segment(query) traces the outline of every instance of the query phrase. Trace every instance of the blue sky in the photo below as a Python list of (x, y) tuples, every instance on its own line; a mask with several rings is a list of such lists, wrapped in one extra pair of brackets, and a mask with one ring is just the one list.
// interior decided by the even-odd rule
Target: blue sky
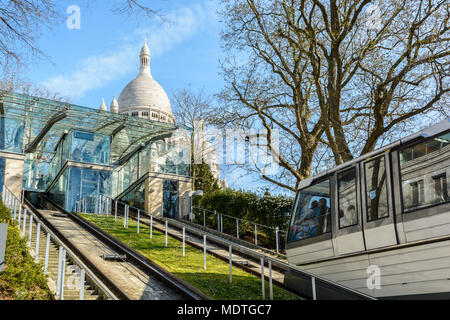
[[(78, 4), (81, 9), (81, 29), (69, 30), (64, 21), (58, 25), (50, 32), (44, 33), (39, 43), (40, 48), (50, 56), (51, 61), (42, 60), (27, 69), (27, 76), (34, 82), (45, 86), (69, 98), (70, 102), (85, 106), (97, 108), (103, 96), (109, 105), (114, 93), (118, 95), (128, 82), (135, 77), (139, 69), (139, 50), (146, 36), (152, 55), (151, 65), (153, 77), (160, 83), (170, 97), (175, 90), (190, 85), (194, 88), (203, 88), (210, 93), (218, 92), (222, 85), (222, 80), (218, 74), (218, 62), (221, 55), (219, 38), (220, 26), (216, 14), (218, 8), (216, 0), (188, 1), (166, 1), (152, 1), (151, 5), (165, 13), (166, 24), (157, 18), (149, 19), (145, 17), (130, 17), (112, 14), (110, 2), (104, 1), (97, 1), (87, 7), (83, 6), (84, 1), (71, 1), (67, 4)], [(71, 15), (63, 12), (67, 17)]]
[[(225, 83), (219, 73), (219, 60), (223, 58), (220, 39), (221, 24), (217, 15), (219, 0), (189, 0), (177, 1), (173, 0), (149, 1), (153, 9), (159, 9), (164, 16), (164, 23), (156, 17), (152, 18), (118, 15), (112, 13), (111, 8), (114, 1), (93, 1), (87, 6), (86, 1), (65, 1), (60, 2), (61, 11), (67, 19), (71, 14), (65, 12), (69, 5), (78, 5), (81, 10), (81, 29), (70, 30), (66, 25), (66, 20), (62, 21), (51, 30), (43, 33), (38, 43), (40, 48), (49, 56), (50, 60), (40, 59), (26, 68), (24, 76), (36, 84), (41, 85), (68, 98), (71, 103), (94, 108), (98, 108), (103, 97), (109, 107), (114, 94), (118, 96), (127, 83), (137, 75), (139, 68), (139, 53), (144, 37), (147, 38), (151, 54), (151, 72), (154, 79), (160, 83), (170, 98), (176, 90), (190, 86), (193, 90), (202, 89), (208, 94), (218, 93)], [(241, 171), (229, 166), (223, 172), (230, 187), (257, 191), (261, 191), (264, 183), (256, 176), (247, 176)]]

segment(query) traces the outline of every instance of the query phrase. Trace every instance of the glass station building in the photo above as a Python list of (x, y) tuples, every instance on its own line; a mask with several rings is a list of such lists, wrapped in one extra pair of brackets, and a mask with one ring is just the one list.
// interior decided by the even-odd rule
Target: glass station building
[(87, 199), (88, 212), (93, 212), (96, 199), (100, 195), (125, 202), (153, 214), (178, 218), (188, 212), (189, 198), (192, 188), (192, 182), (190, 176), (190, 144), (191, 128), (177, 126), (174, 122), (164, 122), (132, 116), (126, 113), (109, 112), (0, 90), (0, 192), (5, 184), (17, 195), (24, 191), (44, 193), (67, 210), (75, 210), (75, 203), (81, 199)]

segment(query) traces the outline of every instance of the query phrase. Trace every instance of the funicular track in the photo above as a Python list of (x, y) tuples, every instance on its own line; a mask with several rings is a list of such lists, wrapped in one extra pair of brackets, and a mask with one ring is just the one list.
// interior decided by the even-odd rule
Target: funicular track
[[(84, 230), (110, 248), (110, 250), (119, 256), (126, 255), (126, 262), (132, 264), (146, 274), (151, 277), (153, 282), (156, 281), (162, 286), (166, 287), (168, 292), (173, 293), (165, 295), (165, 299), (188, 300), (209, 300), (209, 297), (191, 285), (161, 267), (149, 259), (125, 244), (116, 239), (102, 230), (74, 213), (68, 212), (63, 209), (51, 200), (43, 196), (40, 198), (48, 208), (62, 213)], [(132, 299), (122, 290), (110, 279), (105, 275), (98, 271), (100, 276), (111, 289), (118, 293), (122, 299)], [(84, 257), (87, 263), (92, 264), (87, 257)], [(73, 246), (67, 238), (68, 246)]]
[(77, 258), (83, 262), (94, 274), (118, 299), (125, 300), (130, 300), (129, 296), (106, 277), (103, 272), (100, 271), (92, 261), (75, 246), (73, 244), (68, 238), (50, 223), (46, 217), (34, 206), (25, 197), (24, 201), (24, 205), (27, 209), (32, 211), (48, 229), (50, 229), (55, 236), (68, 248), (75, 254)]
[[(341, 300), (345, 299), (354, 300), (372, 300), (376, 299), (352, 289), (307, 272), (276, 258), (241, 245), (237, 242), (233, 242), (220, 236), (220, 234), (212, 233), (182, 221), (152, 216), (152, 228), (163, 233), (165, 232), (165, 221), (169, 221), (171, 231), (167, 232), (169, 236), (179, 241), (182, 241), (182, 229), (185, 228), (185, 243), (203, 251), (202, 240), (203, 235), (206, 234), (208, 238), (208, 243), (213, 245), (207, 249), (208, 254), (212, 255), (225, 262), (229, 262), (228, 251), (230, 244), (233, 248), (233, 258), (232, 265), (256, 276), (261, 277), (261, 257), (265, 263), (264, 274), (265, 279), (269, 280), (268, 262), (270, 261), (272, 270), (272, 283), (304, 299), (334, 299)], [(295, 277), (297, 282), (297, 287), (303, 289), (299, 291), (285, 285), (283, 281), (285, 276), (290, 277)], [(150, 215), (139, 210), (139, 223), (146, 226), (150, 226)], [(137, 221), (138, 219), (138, 211), (136, 208), (128, 207), (128, 218)], [(124, 210), (119, 206), (117, 213), (120, 216), (124, 217)], [(219, 251), (226, 252), (224, 254)]]

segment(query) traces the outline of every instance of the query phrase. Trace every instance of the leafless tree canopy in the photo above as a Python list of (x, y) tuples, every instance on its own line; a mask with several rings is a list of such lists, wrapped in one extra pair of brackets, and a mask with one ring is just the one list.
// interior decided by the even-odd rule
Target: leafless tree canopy
[(179, 89), (173, 94), (172, 101), (174, 115), (177, 120), (177, 123), (191, 128), (195, 127), (197, 121), (201, 119), (205, 120), (208, 124), (208, 121), (211, 116), (213, 109), (213, 101), (210, 95), (206, 94), (204, 90), (193, 91), (190, 87)]
[[(64, 21), (66, 7), (61, 2), (54, 0), (0, 0), (0, 67), (2, 67), (4, 75), (8, 70), (14, 70), (20, 65), (23, 67), (30, 63), (32, 58), (41, 57), (49, 58), (44, 51), (38, 47), (37, 42), (43, 30), (48, 29)], [(111, 10), (116, 13), (131, 16), (135, 16), (143, 14), (148, 18), (158, 17), (162, 19), (163, 15), (161, 12), (151, 7), (151, 1), (131, 0), (114, 0), (109, 2)], [(81, 3), (88, 5), (91, 1), (86, 0)]]
[(55, 7), (54, 1), (50, 0), (0, 0), (0, 66), (5, 67), (14, 64), (18, 64), (28, 57), (30, 53), (33, 55), (44, 55), (43, 51), (37, 47), (36, 42), (43, 28), (50, 27), (58, 16)]
[(258, 126), (266, 128), (269, 134), (268, 145), (272, 148), (270, 136), (273, 130), (280, 130), (281, 143), (277, 157), (282, 170), (278, 177), (262, 177), (280, 186), (295, 191), (298, 182), (310, 175), (314, 166), (328, 165), (331, 158), (338, 164), (373, 150), (387, 137), (410, 121), (429, 112), (445, 112), (449, 96), (449, 2), (445, 0), (386, 0), (382, 1), (352, 0), (223, 0), (222, 18), (226, 25), (221, 38), (229, 55), (222, 65), (222, 72), (228, 87), (219, 95), (223, 102), (223, 124), (239, 127)]

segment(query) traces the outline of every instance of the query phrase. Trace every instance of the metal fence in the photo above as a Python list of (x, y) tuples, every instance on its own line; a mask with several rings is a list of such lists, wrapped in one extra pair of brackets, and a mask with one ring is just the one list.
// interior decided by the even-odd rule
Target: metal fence
[(187, 218), (192, 222), (228, 235), (237, 238), (235, 239), (246, 241), (259, 247), (271, 250), (275, 250), (277, 254), (284, 253), (287, 232), (278, 228), (280, 227), (272, 227), (244, 219), (239, 218), (207, 209), (197, 206), (193, 206), (192, 209), (193, 217)]
[[(375, 298), (340, 284), (305, 271), (295, 266), (256, 252), (246, 247), (222, 238), (221, 240), (222, 245), (228, 246), (229, 252), (229, 282), (232, 283), (233, 248), (239, 248), (239, 252), (244, 252), (260, 261), (261, 285), (262, 300), (266, 299), (265, 283), (268, 279), (269, 289), (269, 299), (273, 300), (272, 266), (276, 266), (288, 272), (294, 273), (303, 278), (308, 284), (303, 294), (309, 296), (314, 300), (319, 299), (323, 296), (328, 299), (332, 298), (341, 299), (357, 299), (376, 300)], [(162, 222), (164, 226), (165, 246), (168, 247), (168, 236), (170, 229), (179, 230), (181, 227), (169, 219), (155, 216), (129, 204), (104, 196), (100, 196), (97, 200), (96, 212), (86, 212), (82, 210), (88, 207), (83, 207), (83, 199), (76, 203), (76, 207), (77, 211), (92, 214), (108, 216), (114, 216), (115, 223), (120, 219), (124, 219), (122, 224), (124, 229), (128, 228), (130, 217), (130, 208), (135, 211), (133, 217), (137, 223), (136, 233), (140, 233), (140, 226), (143, 216), (150, 217), (150, 236), (149, 240), (151, 241), (154, 227), (152, 222), (157, 221)], [(228, 230), (223, 222), (225, 218), (235, 219), (236, 237), (240, 237), (240, 231), (243, 224), (248, 223), (255, 230), (255, 243), (258, 244), (258, 238), (259, 230), (265, 227), (274, 231), (278, 236), (281, 232), (275, 228), (265, 226), (249, 221), (213, 212), (214, 219), (218, 222), (218, 230), (224, 233)], [(197, 232), (202, 234), (203, 241), (202, 245), (203, 253), (203, 267), (206, 271), (207, 265), (207, 243), (209, 235), (197, 229)], [(182, 244), (183, 256), (185, 256), (186, 231), (193, 227), (183, 225), (182, 230)], [(204, 225), (207, 226), (207, 209), (200, 208), (205, 220)], [(266, 265), (268, 269), (268, 276), (265, 276), (265, 269)], [(123, 213), (118, 212), (121, 206)]]
[[(16, 195), (3, 184), (3, 191), (1, 197), (4, 204), (10, 211), (10, 218), (17, 223), (22, 236), (29, 238), (27, 243), (31, 250), (31, 242), (33, 234), (33, 224), (36, 224), (36, 244), (34, 250), (34, 259), (39, 262), (39, 253), (40, 241), (46, 241), (44, 261), (44, 273), (49, 274), (48, 266), (49, 266), (50, 247), (51, 241), (58, 246), (58, 266), (56, 284), (56, 289), (53, 293), (57, 299), (64, 300), (64, 289), (68, 284), (68, 279), (66, 277), (66, 261), (70, 260), (73, 266), (72, 270), (78, 275), (78, 284), (74, 283), (73, 279), (70, 279), (71, 282), (68, 288), (79, 289), (79, 300), (84, 300), (85, 285), (86, 281), (90, 281), (99, 291), (102, 295), (108, 299), (117, 299), (86, 267), (76, 256), (32, 211), (27, 209), (23, 204), (24, 198), (24, 190), (20, 198)], [(41, 239), (41, 232), (45, 234), (45, 239)]]

